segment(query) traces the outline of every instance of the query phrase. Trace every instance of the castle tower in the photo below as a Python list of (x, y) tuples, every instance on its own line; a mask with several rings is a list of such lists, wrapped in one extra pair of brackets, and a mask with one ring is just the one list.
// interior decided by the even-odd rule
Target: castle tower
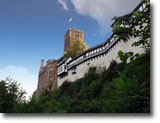
[(44, 59), (42, 59), (41, 62), (40, 68), (40, 72), (43, 71), (44, 63)]
[(74, 40), (78, 39), (82, 39), (80, 40), (84, 41), (84, 31), (82, 31), (70, 28), (65, 34), (64, 39), (64, 55), (66, 53), (66, 49), (70, 46), (72, 45), (70, 44), (72, 44)]
[(42, 58), (41, 62), (39, 74), (38, 80), (38, 84), (37, 89), (35, 93), (36, 97), (39, 98), (40, 94), (41, 91), (44, 90), (50, 91), (56, 89), (57, 87), (57, 60), (51, 59), (53, 60), (48, 60), (46, 65), (44, 65), (44, 61)]

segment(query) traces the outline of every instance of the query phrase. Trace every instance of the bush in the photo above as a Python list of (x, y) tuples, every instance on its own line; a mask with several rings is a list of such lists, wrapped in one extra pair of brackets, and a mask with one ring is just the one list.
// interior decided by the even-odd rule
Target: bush
[(69, 82), (64, 82), (60, 88), (55, 90), (51, 92), (45, 92), (47, 91), (42, 92), (39, 99), (32, 98), (30, 102), (26, 103), (20, 103), (16, 108), (16, 112), (30, 112), (28, 113), (34, 112), (55, 113), (53, 112), (62, 113), (103, 113), (144, 113), (149, 113), (150, 111), (150, 64), (150, 58), (149, 52), (141, 55), (129, 63), (117, 63), (114, 61), (112, 61), (109, 68), (101, 74), (99, 75), (95, 73), (96, 68), (90, 68), (89, 72), (82, 78), (71, 83)]

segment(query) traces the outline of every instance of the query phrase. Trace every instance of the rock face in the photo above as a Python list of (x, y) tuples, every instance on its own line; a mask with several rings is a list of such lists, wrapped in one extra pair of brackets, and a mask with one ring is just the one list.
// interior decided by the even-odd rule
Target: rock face
[(55, 89), (56, 87), (57, 89), (57, 60), (48, 60), (46, 65), (44, 67), (44, 60), (41, 60), (41, 64), (39, 74), (38, 83), (37, 90), (35, 92), (35, 96), (38, 97), (40, 96), (40, 92), (43, 90), (45, 90), (50, 91)]

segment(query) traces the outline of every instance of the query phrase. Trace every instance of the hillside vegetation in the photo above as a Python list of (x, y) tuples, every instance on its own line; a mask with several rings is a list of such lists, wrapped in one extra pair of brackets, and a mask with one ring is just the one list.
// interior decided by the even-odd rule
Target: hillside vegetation
[(110, 66), (107, 70), (100, 74), (95, 73), (96, 68), (90, 68), (89, 72), (82, 78), (74, 82), (64, 82), (61, 87), (51, 92), (43, 91), (39, 99), (33, 97), (29, 103), (23, 103), (19, 104), (14, 112), (27, 112), (48, 113), (63, 112), (76, 113), (93, 113), (97, 112), (104, 113), (104, 112), (109, 113), (123, 113), (123, 112), (127, 113), (131, 112), (138, 113), (136, 112), (145, 113), (150, 112), (150, 53), (148, 50), (147, 53), (141, 55), (136, 58), (129, 63), (123, 62), (119, 63), (119, 64), (114, 61), (111, 62)]

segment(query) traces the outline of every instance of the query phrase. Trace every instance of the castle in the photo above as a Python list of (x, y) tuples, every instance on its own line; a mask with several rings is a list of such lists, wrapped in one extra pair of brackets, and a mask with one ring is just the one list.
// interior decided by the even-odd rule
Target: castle
[[(41, 64), (39, 73), (38, 86), (36, 91), (36, 95), (39, 96), (39, 93), (43, 90), (51, 91), (52, 90), (59, 87), (66, 81), (74, 82), (74, 81), (83, 77), (88, 72), (90, 67), (96, 67), (96, 72), (99, 73), (103, 72), (105, 70), (109, 67), (110, 63), (113, 60), (117, 60), (115, 61), (120, 62), (119, 58), (117, 58), (117, 55), (120, 50), (124, 52), (129, 52), (129, 51), (137, 53), (143, 53), (144, 49), (137, 47), (132, 47), (133, 42), (137, 41), (139, 39), (132, 37), (127, 41), (123, 41), (122, 39), (117, 38), (116, 34), (113, 33), (109, 39), (111, 39), (107, 42), (105, 42), (94, 47), (90, 48), (77, 56), (74, 58), (61, 57), (60, 59), (56, 60), (48, 60), (46, 65), (44, 67), (44, 60), (41, 60)], [(70, 28), (65, 34), (64, 39), (64, 55), (66, 52), (66, 50), (75, 40), (80, 38), (83, 42), (84, 40), (84, 32), (82, 31)], [(141, 10), (142, 10), (143, 6), (142, 2), (132, 11)], [(132, 13), (131, 13), (126, 15), (129, 16), (127, 17), (132, 16)], [(114, 24), (112, 24), (111, 27), (114, 28)]]
[[(57, 78), (58, 78), (57, 73), (57, 68), (58, 70), (58, 71), (62, 69), (57, 67), (59, 63), (60, 63), (67, 59), (65, 58), (61, 58), (58, 60), (48, 60), (46, 65), (44, 65), (44, 61), (42, 58), (41, 62), (39, 74), (38, 81), (38, 86), (36, 91), (36, 95), (39, 96), (39, 94), (42, 90), (46, 90), (48, 91), (53, 90), (58, 87), (58, 83)], [(82, 31), (70, 28), (65, 34), (64, 39), (64, 54), (66, 54), (66, 52), (67, 48), (71, 46), (75, 40), (80, 39), (83, 41), (84, 41), (84, 31)]]

